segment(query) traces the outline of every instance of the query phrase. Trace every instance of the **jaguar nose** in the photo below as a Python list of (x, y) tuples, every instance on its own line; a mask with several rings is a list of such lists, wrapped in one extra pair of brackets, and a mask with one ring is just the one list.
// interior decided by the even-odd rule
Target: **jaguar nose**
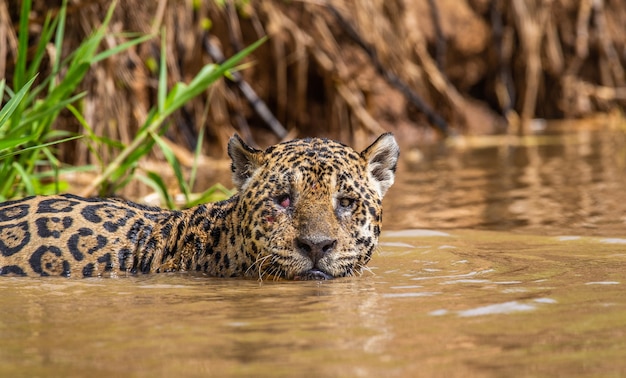
[(296, 240), (296, 245), (299, 251), (310, 258), (312, 262), (316, 265), (318, 261), (333, 250), (337, 244), (337, 240), (335, 239), (328, 238), (324, 236), (308, 236), (306, 237), (298, 237)]

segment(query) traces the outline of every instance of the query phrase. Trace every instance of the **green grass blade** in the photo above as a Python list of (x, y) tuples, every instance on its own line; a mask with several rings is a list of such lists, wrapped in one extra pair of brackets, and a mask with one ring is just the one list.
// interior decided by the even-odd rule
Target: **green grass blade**
[[(108, 174), (107, 178), (112, 182), (117, 183), (115, 187), (123, 187), (125, 184), (119, 182), (124, 178), (127, 183), (130, 179), (128, 178), (133, 175), (141, 158), (149, 153), (155, 143), (153, 139), (147, 139), (135, 148), (129, 150), (128, 147), (121, 151), (124, 153), (125, 151), (129, 152), (124, 159), (119, 159), (117, 158), (107, 166), (105, 170)], [(104, 182), (102, 175), (99, 178)]]
[(62, 82), (50, 92), (45, 102), (47, 106), (51, 106), (60, 101), (68, 97), (82, 81), (90, 67), (89, 63), (84, 62), (71, 66)]
[(200, 71), (188, 85), (181, 83), (175, 87), (168, 97), (167, 110), (163, 113), (168, 116), (176, 110), (181, 107), (190, 100), (204, 91), (209, 86), (222, 77), (217, 74), (219, 66), (212, 64), (207, 64)]
[(167, 53), (166, 46), (166, 33), (165, 28), (162, 28), (161, 35), (161, 51), (159, 72), (158, 93), (158, 103), (157, 101), (158, 109), (159, 114), (163, 112), (167, 94), (167, 64), (166, 57)]
[(6, 120), (12, 116), (22, 100), (26, 95), (36, 78), (34, 77), (26, 83), (5, 105), (0, 111), (0, 130), (1, 132)]
[(85, 137), (82, 135), (77, 136), (69, 137), (61, 140), (53, 141), (25, 148), (18, 151), (14, 151), (0, 155), (0, 161), (8, 157), (25, 153), (31, 151), (40, 149), (69, 141)]
[(151, 133), (152, 137), (163, 153), (166, 159), (174, 171), (179, 187), (182, 190), (187, 202), (189, 199), (189, 189), (186, 182), (183, 177), (182, 170), (180, 164), (173, 151), (165, 141), (159, 136), (155, 133)]
[(91, 60), (92, 63), (96, 63), (101, 61), (126, 50), (129, 48), (152, 39), (155, 37), (151, 34), (142, 36), (132, 40), (127, 41), (112, 48), (104, 51), (94, 56)]
[[(97, 167), (93, 165), (83, 165), (81, 166), (65, 166), (59, 169), (59, 173), (73, 173), (92, 172), (96, 171)], [(55, 176), (55, 172), (49, 171), (45, 171), (34, 173), (32, 176), (38, 179), (45, 178), (49, 178)]]
[(122, 142), (104, 136), (100, 136), (96, 134), (91, 126), (87, 122), (79, 111), (71, 104), (66, 107), (74, 116), (87, 132), (87, 136), (86, 140), (89, 142), (94, 142), (98, 144), (105, 145), (113, 148), (120, 149), (124, 148), (124, 144)]
[(46, 163), (52, 166), (52, 171), (54, 174), (53, 184), (54, 192), (58, 192), (60, 188), (59, 183), (60, 183), (59, 172), (59, 168), (61, 164), (59, 160), (52, 153), (49, 148), (43, 148), (42, 151), (44, 155), (48, 158)]
[(226, 199), (232, 196), (235, 193), (220, 184), (215, 184), (203, 192), (196, 198), (194, 200), (187, 203), (186, 207), (193, 207), (202, 204), (210, 202), (214, 202)]
[(190, 174), (189, 185), (190, 190), (193, 190), (195, 183), (200, 155), (201, 155), (205, 129), (206, 128), (202, 127), (199, 132), (198, 139), (194, 153), (193, 163)]
[[(56, 74), (60, 70), (61, 54), (62, 50), (65, 31), (66, 20), (67, 0), (63, 0), (62, 5), (59, 11), (58, 16), (56, 19), (58, 22), (56, 30), (55, 40), (54, 44), (56, 52), (54, 59), (52, 63), (52, 72)], [(48, 89), (51, 90), (55, 87), (55, 80), (50, 80), (48, 85)]]
[(137, 175), (135, 177), (149, 186), (159, 193), (165, 204), (169, 209), (174, 209), (175, 205), (173, 200), (169, 193), (165, 184), (161, 178), (157, 173), (151, 171), (147, 171), (147, 176)]
[[(113, 1), (101, 26), (77, 48), (68, 64), (67, 72), (62, 81), (49, 94), (46, 99), (46, 103), (53, 104), (69, 96), (78, 86), (84, 78), (92, 63), (96, 61), (95, 55), (102, 41), (106, 34), (106, 29), (110, 20), (117, 1)], [(99, 59), (104, 59), (108, 54), (106, 51), (98, 55)], [(57, 37), (64, 32), (58, 30), (65, 29), (59, 25), (58, 29)], [(126, 43), (122, 45), (127, 48), (133, 43)], [(118, 48), (114, 48), (115, 53), (122, 50)], [(50, 82), (51, 87), (53, 82)]]
[(23, 0), (20, 12), (18, 35), (18, 49), (14, 75), (13, 88), (21, 88), (25, 82), (25, 75), (27, 62), (29, 35), (28, 29), (29, 23), (29, 19), (31, 8), (31, 0)]
[(15, 162), (12, 165), (12, 166), (21, 178), (20, 183), (24, 185), (26, 189), (27, 194), (30, 195), (34, 195), (35, 193), (35, 189), (33, 185), (33, 181), (29, 174), (24, 170), (23, 166)]
[[(41, 28), (41, 31), (36, 49), (28, 69), (26, 77), (33, 77), (39, 72), (41, 64), (43, 58), (47, 56), (46, 52), (46, 48), (54, 33), (58, 24), (58, 18), (53, 18), (50, 13), (48, 13)], [(53, 74), (57, 71), (53, 71), (52, 70)]]
[(54, 140), (77, 136), (76, 135), (76, 134), (66, 130), (57, 130), (51, 129), (53, 130), (48, 130), (42, 137), (46, 140)]
[[(1, 140), (0, 141), (0, 151), (7, 149), (11, 149), (16, 148), (25, 143), (29, 142), (32, 138), (28, 136), (27, 137), (17, 138), (9, 138)], [(0, 159), (4, 158), (6, 156), (0, 155)], [(7, 157), (11, 155), (6, 155)]]
[(254, 43), (239, 52), (220, 65), (211, 64), (205, 65), (189, 84), (175, 93), (170, 93), (163, 116), (168, 116), (193, 98), (203, 92), (206, 88), (219, 79), (229, 70), (236, 66), (237, 63), (265, 42), (267, 38), (263, 37)]
[(64, 108), (75, 102), (80, 99), (86, 96), (87, 92), (81, 92), (81, 93), (61, 101), (55, 103), (51, 105), (51, 106), (40, 111), (35, 111), (27, 115), (21, 120), (20, 124), (29, 124), (37, 120), (53, 115), (57, 112), (59, 112)]

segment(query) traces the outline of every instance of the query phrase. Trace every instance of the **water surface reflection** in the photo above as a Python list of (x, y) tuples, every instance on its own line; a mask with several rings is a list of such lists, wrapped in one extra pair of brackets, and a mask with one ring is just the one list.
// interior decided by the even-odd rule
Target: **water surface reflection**
[(2, 315), (0, 319), (0, 375), (124, 376), (413, 376), (420, 375), (433, 376), (604, 375), (626, 371), (626, 315), (624, 238), (531, 236), (482, 231), (427, 232), (407, 230), (399, 233), (387, 232), (368, 272), (361, 277), (324, 282), (264, 282), (216, 279), (182, 274), (166, 274), (107, 279), (11, 278), (0, 280)]
[(499, 137), (477, 139), (484, 146), (475, 148), (437, 147), (426, 149), (423, 162), (401, 164), (397, 182), (386, 201), (386, 227), (395, 229), (410, 228), (476, 228), (498, 230), (512, 230), (556, 234), (571, 230), (575, 233), (614, 235), (624, 233), (626, 226), (626, 159), (626, 133), (619, 131), (584, 129), (571, 131), (561, 131), (523, 138)]

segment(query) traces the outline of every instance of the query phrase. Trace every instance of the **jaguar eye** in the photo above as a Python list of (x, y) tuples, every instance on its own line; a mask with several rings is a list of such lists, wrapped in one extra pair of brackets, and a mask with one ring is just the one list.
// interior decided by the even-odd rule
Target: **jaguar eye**
[(286, 194), (283, 194), (276, 197), (276, 202), (283, 208), (287, 208), (291, 206), (291, 199), (290, 195)]
[(338, 204), (340, 208), (344, 209), (348, 209), (352, 208), (355, 202), (355, 200), (351, 198), (344, 197), (338, 199)]

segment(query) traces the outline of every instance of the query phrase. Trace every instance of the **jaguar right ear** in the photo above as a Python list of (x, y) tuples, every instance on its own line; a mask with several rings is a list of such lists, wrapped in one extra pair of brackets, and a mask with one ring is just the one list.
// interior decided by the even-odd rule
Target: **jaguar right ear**
[(232, 179), (238, 191), (240, 192), (254, 174), (261, 164), (262, 151), (256, 149), (249, 146), (236, 134), (230, 138), (228, 145), (228, 153), (232, 161), (231, 165)]
[(392, 133), (388, 132), (379, 136), (377, 140), (364, 150), (361, 155), (366, 161), (368, 165), (368, 173), (370, 178), (376, 185), (381, 198), (385, 195), (390, 186), (394, 183), (396, 168), (399, 156), (399, 147)]

